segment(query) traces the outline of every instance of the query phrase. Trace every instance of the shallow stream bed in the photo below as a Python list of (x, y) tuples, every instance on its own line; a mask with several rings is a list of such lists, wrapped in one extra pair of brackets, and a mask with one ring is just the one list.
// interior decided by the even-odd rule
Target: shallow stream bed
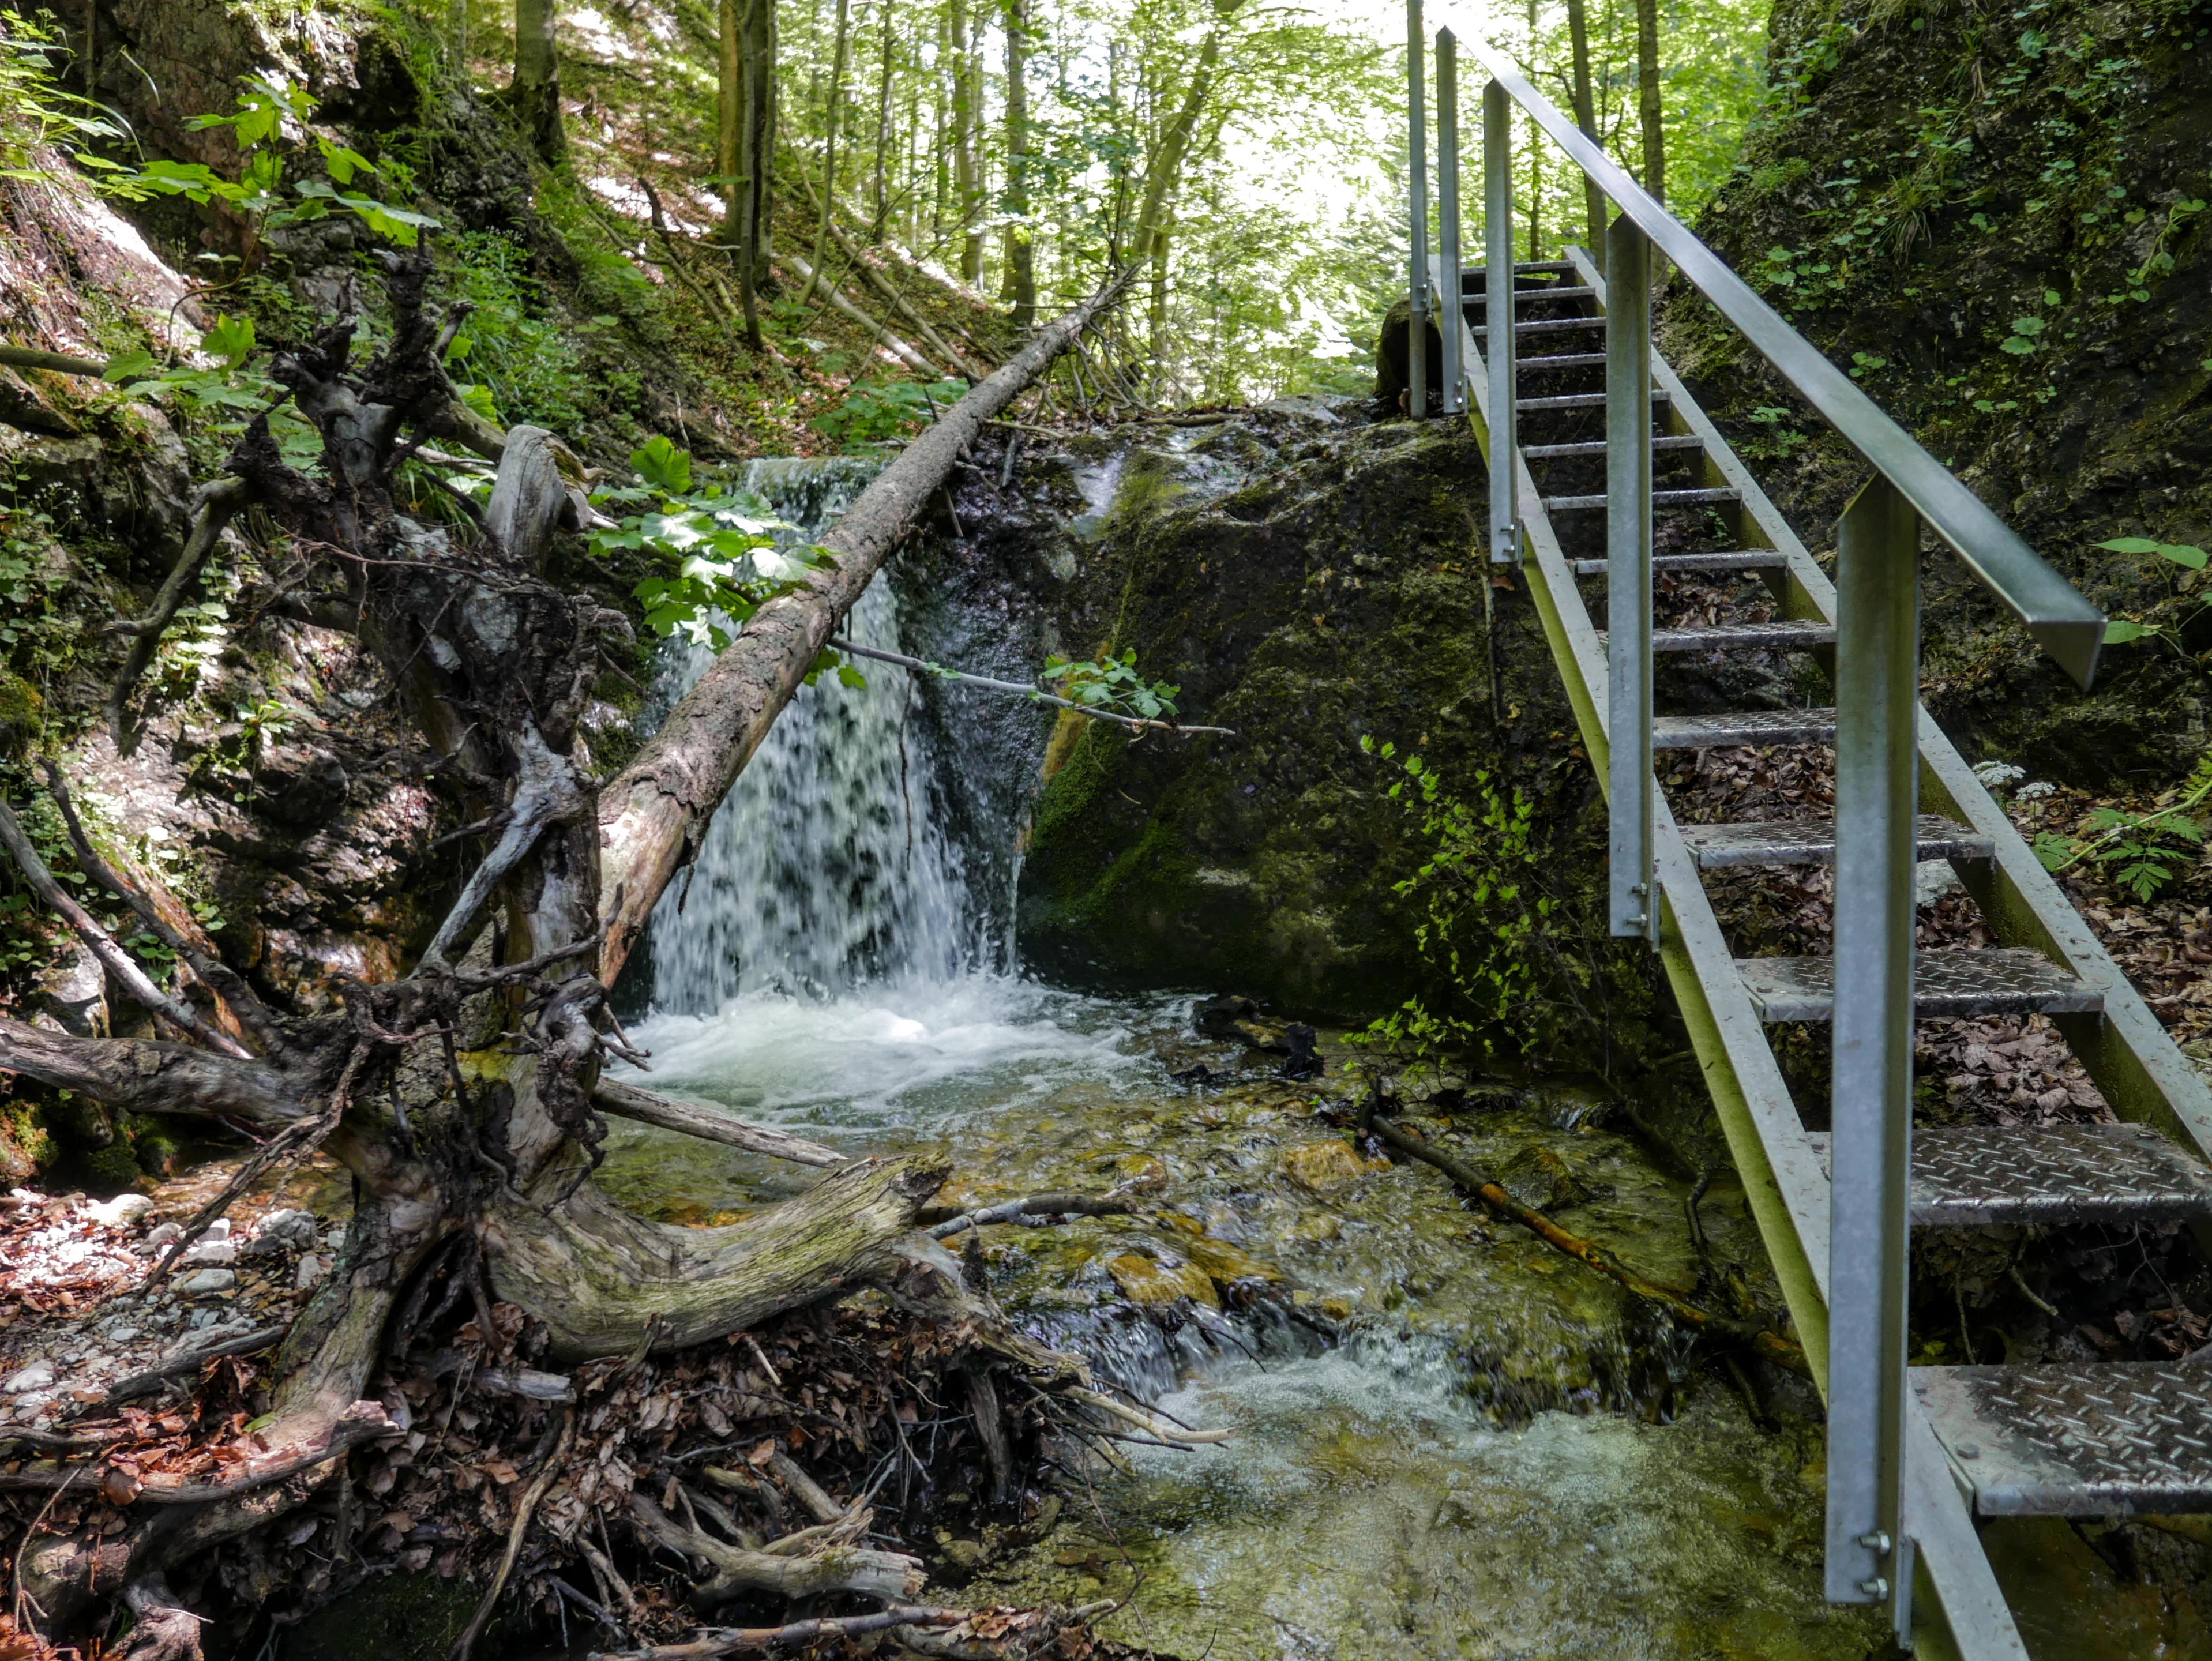
[[(1127, 1472), (1097, 1470), (1047, 1537), (981, 1563), (969, 1597), (1077, 1602), (1137, 1591), (1106, 1631), (1181, 1657), (1863, 1657), (1880, 1647), (1874, 1626), (1820, 1602), (1818, 1435), (1759, 1430), (1739, 1394), (1686, 1373), (1674, 1345), (1606, 1280), (1463, 1207), (1436, 1172), (1359, 1157), (1312, 1105), (1338, 1082), (1339, 1047), (1323, 1037), (1331, 1076), (1297, 1083), (1277, 1077), (1278, 1057), (1197, 1037), (1187, 998), (1107, 1003), (999, 977), (884, 985), (824, 1002), (748, 995), (709, 1016), (654, 1016), (634, 1034), (653, 1052), (656, 1088), (695, 1094), (860, 1151), (943, 1150), (956, 1169), (947, 1197), (982, 1202), (1046, 1190), (1124, 1191), (1139, 1213), (1042, 1230), (994, 1229), (986, 1249), (994, 1289), (1014, 1318), (1192, 1423), (1234, 1430), (1227, 1444), (1189, 1452), (1124, 1445)], [(1496, 1088), (1413, 1123), (1650, 1275), (1687, 1283), (1695, 1261), (1677, 1184), (1575, 1094)], [(714, 1221), (790, 1192), (793, 1168), (626, 1125), (615, 1130), (603, 1179), (617, 1198), (671, 1220)], [(1717, 1251), (1758, 1280), (1764, 1268), (1736, 1192), (1717, 1185), (1699, 1212)], [(1203, 1064), (1215, 1082), (1173, 1077)]]

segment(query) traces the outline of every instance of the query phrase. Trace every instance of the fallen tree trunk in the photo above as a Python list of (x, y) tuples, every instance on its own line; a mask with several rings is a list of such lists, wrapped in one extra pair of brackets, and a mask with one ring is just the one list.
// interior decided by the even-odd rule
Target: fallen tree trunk
[(848, 1164), (849, 1156), (829, 1147), (769, 1127), (752, 1125), (720, 1110), (675, 1100), (628, 1083), (602, 1077), (594, 1088), (592, 1100), (602, 1112), (797, 1163), (823, 1167)]
[(607, 930), (599, 977), (611, 986), (670, 877), (690, 855), (709, 818), (796, 691), (837, 626), (983, 427), (1041, 374), (1120, 294), (1132, 272), (1127, 272), (1045, 328), (1017, 357), (981, 382), (886, 468), (823, 540), (836, 562), (811, 574), (805, 588), (765, 604), (673, 711), (645, 749), (599, 794), (600, 918)]
[[(825, 277), (819, 288), (830, 305), (873, 338), (908, 367), (919, 373), (934, 376), (940, 371), (920, 352), (858, 306)], [(803, 282), (811, 282), (820, 274), (803, 258), (790, 251), (775, 254), (775, 259), (788, 265)]]

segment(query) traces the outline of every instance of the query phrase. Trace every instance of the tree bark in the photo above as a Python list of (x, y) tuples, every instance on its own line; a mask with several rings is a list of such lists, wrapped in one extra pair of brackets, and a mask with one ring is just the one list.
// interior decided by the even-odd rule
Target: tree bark
[(823, 263), (829, 233), (829, 217), (835, 197), (837, 161), (836, 148), (848, 36), (849, 0), (838, 0), (830, 83), (827, 94), (823, 167), (824, 201), (813, 245), (812, 255), (799, 300), (803, 305), (812, 294)]
[(1665, 149), (1660, 80), (1661, 70), (1656, 0), (1637, 0), (1639, 125), (1641, 130), (1644, 177), (1642, 182), (1648, 192), (1663, 203), (1665, 198)]
[(1025, 330), (1035, 326), (1036, 306), (1033, 237), (1028, 217), (1030, 210), (1028, 106), (1026, 80), (1029, 21), (1028, 0), (1006, 0), (1004, 17), (1007, 91), (1005, 114), (1007, 179), (1005, 202), (1007, 216), (1004, 297), (1012, 304), (1015, 327)]
[[(939, 368), (877, 318), (866, 312), (825, 277), (818, 267), (811, 265), (794, 252), (779, 255), (811, 290), (818, 286), (828, 303), (879, 343), (908, 369), (923, 375), (935, 377)], [(827, 209), (823, 222), (827, 222)]]
[(677, 707), (635, 761), (599, 793), (604, 981), (612, 985), (667, 882), (688, 858), (711, 815), (821, 652), (830, 634), (983, 427), (1036, 379), (1119, 294), (1132, 270), (1041, 330), (1026, 349), (946, 412), (878, 477), (823, 541), (836, 564), (810, 574), (804, 589), (764, 605)]
[[(1598, 142), (1590, 80), (1586, 0), (1567, 0), (1574, 82), (1574, 98), (1577, 124), (1585, 136)], [(1601, 269), (1604, 262), (1606, 215), (1604, 197), (1595, 182), (1583, 175), (1587, 239), (1585, 246), (1594, 262)]]
[(953, 65), (952, 108), (954, 138), (954, 167), (958, 221), (963, 229), (959, 273), (970, 289), (979, 289), (982, 279), (984, 245), (979, 225), (983, 191), (979, 149), (982, 97), (977, 43), (970, 37), (974, 24), (964, 0), (951, 0), (950, 19)]
[(566, 142), (561, 102), (556, 35), (558, 0), (515, 0), (515, 68), (509, 90), (513, 106), (538, 158), (549, 166), (559, 166), (566, 158)]

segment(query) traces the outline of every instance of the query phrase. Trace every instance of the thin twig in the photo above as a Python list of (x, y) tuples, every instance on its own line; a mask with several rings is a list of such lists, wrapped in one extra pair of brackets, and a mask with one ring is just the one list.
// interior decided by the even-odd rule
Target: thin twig
[(954, 670), (900, 653), (860, 646), (843, 638), (833, 637), (829, 643), (832, 647), (856, 657), (889, 663), (938, 677), (1025, 697), (1036, 701), (1068, 709), (1091, 718), (1111, 722), (1140, 730), (1155, 730), (1175, 735), (1203, 734), (1236, 735), (1236, 730), (1216, 726), (1195, 725), (1127, 716), (1089, 706), (1048, 692), (1036, 684), (1014, 682)]
[(468, 1661), (473, 1645), (483, 1632), (520, 1555), (527, 1529), (536, 1508), (562, 1468), (562, 1460), (573, 1439), (576, 1413), (572, 1407), (565, 1411), (560, 1439), (551, 1456), (523, 1495), (510, 1529), (505, 1551), (491, 1584), (453, 1652), (453, 1661)]

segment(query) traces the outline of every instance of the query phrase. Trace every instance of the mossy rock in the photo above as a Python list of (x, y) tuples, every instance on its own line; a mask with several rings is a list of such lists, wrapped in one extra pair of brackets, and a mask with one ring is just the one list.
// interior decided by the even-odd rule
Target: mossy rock
[(18, 761), (31, 754), (44, 732), (44, 700), (37, 688), (14, 673), (0, 670), (0, 754)]

